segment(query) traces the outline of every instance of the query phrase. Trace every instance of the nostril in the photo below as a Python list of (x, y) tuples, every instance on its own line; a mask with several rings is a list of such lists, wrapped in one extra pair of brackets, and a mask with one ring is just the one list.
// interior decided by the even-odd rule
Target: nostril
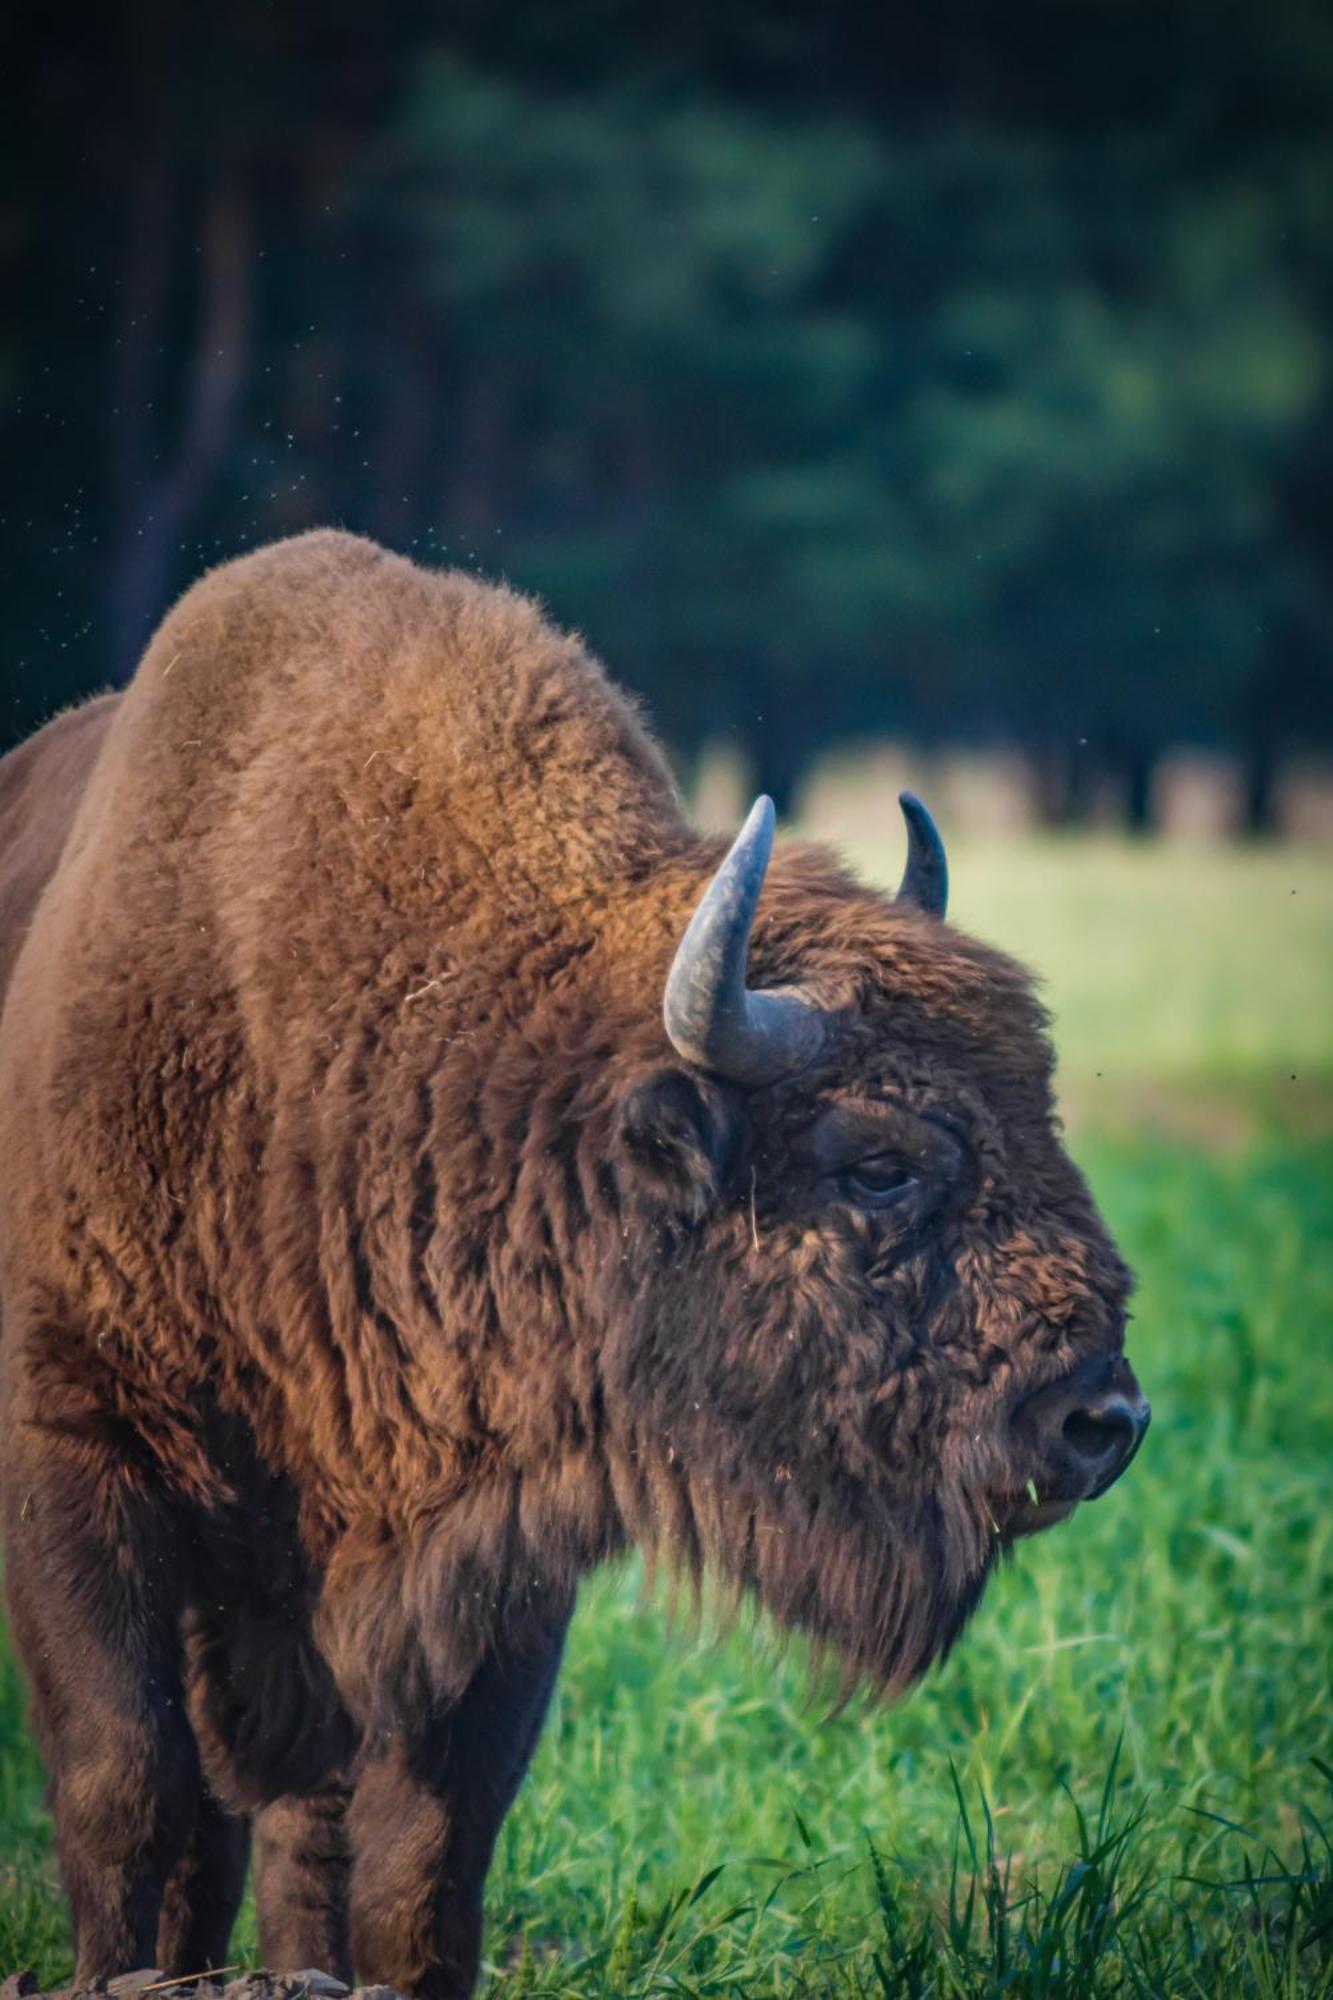
[(1151, 1420), (1151, 1409), (1125, 1363), (1113, 1368), (1087, 1366), (1035, 1393), (1018, 1412), (1019, 1437), (1025, 1441), (1038, 1490), (1045, 1497), (1079, 1500), (1097, 1499), (1115, 1483), (1134, 1459)]
[(1112, 1409), (1096, 1414), (1084, 1408), (1072, 1412), (1062, 1424), (1062, 1435), (1075, 1454), (1090, 1465), (1100, 1465), (1114, 1452), (1123, 1455), (1128, 1452), (1134, 1440), (1134, 1426), (1128, 1412), (1120, 1409)]

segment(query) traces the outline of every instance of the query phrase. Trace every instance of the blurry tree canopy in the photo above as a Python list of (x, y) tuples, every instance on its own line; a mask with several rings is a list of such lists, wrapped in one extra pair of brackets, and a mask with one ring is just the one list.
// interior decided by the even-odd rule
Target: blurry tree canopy
[(1142, 812), (1151, 760), (1169, 742), (1227, 744), (1246, 755), (1257, 825), (1277, 757), (1333, 735), (1333, 14), (1317, 0), (1014, 1), (1003, 16), (953, 0), (908, 23), (846, 0), (800, 14), (775, 0), (648, 14), (619, 0), (310, 13), (244, 1), (210, 14), (139, 0), (77, 24), (36, 10), (1, 29), (10, 88), (0, 215), (6, 742), (85, 689), (125, 675), (170, 598), (204, 566), (265, 538), (330, 520), (536, 590), (643, 693), (679, 751), (732, 734), (782, 801), (824, 744), (857, 733), (1020, 743), (1039, 759), (1053, 817), (1077, 813), (1083, 784), (1109, 770)]

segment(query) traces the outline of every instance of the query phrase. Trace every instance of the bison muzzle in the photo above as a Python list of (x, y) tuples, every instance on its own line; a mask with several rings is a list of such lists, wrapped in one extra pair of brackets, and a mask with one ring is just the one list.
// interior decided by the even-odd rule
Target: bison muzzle
[(147, 1964), (185, 1973), (223, 1961), (252, 1837), (262, 1951), (277, 1969), (319, 1965), (433, 1997), (469, 1992), (478, 1969), (482, 1886), (494, 1840), (538, 1737), (581, 1575), (633, 1545), (760, 1604), (877, 1690), (901, 1689), (951, 1646), (1006, 1547), (1108, 1487), (1142, 1438), (1148, 1411), (1122, 1353), (1129, 1277), (1055, 1128), (1046, 1022), (1019, 967), (943, 922), (948, 870), (930, 816), (908, 797), (909, 862), (896, 900), (868, 891), (817, 847), (773, 846), (772, 808), (761, 799), (730, 851), (690, 829), (659, 750), (593, 661), (521, 597), (325, 532), (259, 551), (210, 575), (164, 621), (129, 688), (61, 716), (0, 765), (0, 1291), (3, 1490), (10, 1614), (44, 1753), (82, 1981)]

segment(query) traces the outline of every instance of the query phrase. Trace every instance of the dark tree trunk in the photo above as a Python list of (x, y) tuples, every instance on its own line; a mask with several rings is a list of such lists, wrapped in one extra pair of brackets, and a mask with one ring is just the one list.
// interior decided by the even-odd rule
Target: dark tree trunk
[(1259, 837), (1271, 835), (1275, 829), (1276, 783), (1275, 759), (1270, 745), (1260, 740), (1252, 740), (1248, 747), (1245, 770), (1244, 828), (1248, 836)]
[(422, 303), (405, 290), (400, 298), (395, 319), (394, 367), (387, 373), (375, 474), (375, 531), (389, 546), (400, 547), (409, 539), (413, 525), (423, 520), (424, 483), (437, 450), (441, 385), (434, 330)]
[(1132, 834), (1143, 835), (1151, 831), (1151, 792), (1153, 768), (1153, 759), (1145, 750), (1131, 752), (1125, 760), (1126, 794), (1126, 823)]
[(147, 559), (142, 548), (146, 499), (153, 486), (156, 436), (155, 364), (165, 342), (169, 282), (170, 244), (175, 205), (175, 178), (164, 141), (160, 138), (145, 149), (133, 190), (122, 321), (119, 334), (116, 395), (111, 414), (112, 484), (117, 532), (110, 585), (112, 675), (118, 683), (129, 678), (144, 640)]
[(1071, 816), (1074, 792), (1071, 755), (1065, 744), (1049, 744), (1033, 752), (1032, 765), (1035, 780), (1034, 789), (1039, 822), (1046, 828), (1059, 828), (1068, 824)]
[(137, 194), (114, 442), (119, 534), (111, 583), (114, 676), (126, 681), (171, 593), (176, 554), (224, 458), (247, 370), (251, 317), (251, 252), (249, 208), (237, 183), (227, 180), (214, 189), (203, 220), (199, 306), (194, 348), (175, 452), (160, 447), (154, 413), (165, 399), (156, 370), (170, 294), (170, 230), (175, 192), (170, 164), (163, 152), (146, 163)]
[(796, 804), (799, 786), (821, 746), (813, 731), (802, 729), (800, 718), (780, 708), (780, 694), (776, 689), (763, 697), (764, 707), (742, 722), (737, 732), (748, 747), (758, 789), (772, 797), (779, 818), (791, 819)]

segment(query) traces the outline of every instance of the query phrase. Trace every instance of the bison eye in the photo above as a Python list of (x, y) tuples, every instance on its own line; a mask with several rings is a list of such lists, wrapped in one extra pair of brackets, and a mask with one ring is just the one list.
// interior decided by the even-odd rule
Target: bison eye
[(839, 1177), (848, 1195), (861, 1205), (880, 1209), (892, 1206), (918, 1188), (920, 1177), (891, 1157), (864, 1160), (844, 1170)]

